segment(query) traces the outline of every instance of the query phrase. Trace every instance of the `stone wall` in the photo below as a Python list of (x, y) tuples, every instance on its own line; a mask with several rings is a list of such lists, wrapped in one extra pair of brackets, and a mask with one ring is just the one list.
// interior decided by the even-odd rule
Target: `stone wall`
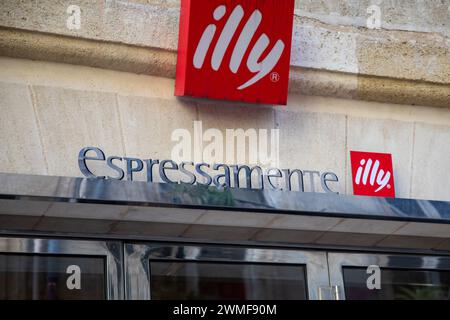
[[(348, 151), (357, 150), (393, 153), (396, 187), (398, 197), (450, 200), (450, 10), (450, 0), (297, 1), (296, 5), (288, 107), (254, 106), (190, 99), (178, 99), (173, 96), (178, 32), (179, 0), (113, 0), (99, 1), (77, 0), (2, 0), (0, 14), (0, 161), (0, 172), (7, 172), (67, 176), (81, 176), (76, 159), (81, 147), (98, 146), (110, 155), (165, 159), (170, 158), (172, 130), (180, 128), (192, 130), (194, 120), (202, 121), (204, 128), (216, 128), (223, 132), (228, 128), (281, 129), (280, 167), (332, 171), (340, 177), (338, 192), (352, 194)], [(78, 5), (81, 10), (81, 27), (78, 31), (67, 28), (68, 5)], [(381, 11), (380, 29), (367, 29), (368, 7), (377, 4)]]
[[(292, 53), (292, 72), (291, 91), (314, 95), (321, 91), (323, 95), (386, 102), (440, 106), (450, 106), (450, 52), (449, 25), (450, 17), (450, 0), (432, 1), (381, 0), (375, 1), (298, 1), (296, 7)], [(0, 44), (0, 54), (7, 56), (72, 63), (154, 75), (168, 77), (174, 77), (178, 33), (179, 1), (143, 0), (126, 1), (50, 0), (26, 1), (4, 0), (0, 14), (0, 30), (2, 37)], [(66, 24), (69, 15), (66, 11), (69, 5), (78, 5), (81, 10), (81, 29), (69, 30)], [(368, 8), (374, 4), (379, 6), (381, 13), (381, 29), (374, 30), (367, 28)], [(389, 87), (395, 87), (395, 95), (382, 82), (390, 83)], [(92, 41), (75, 43), (74, 39)], [(338, 74), (350, 75), (343, 79)], [(326, 72), (326, 81), (320, 72)], [(33, 32), (32, 37), (24, 30)]]
[(393, 153), (397, 194), (399, 197), (450, 200), (450, 143), (450, 109), (378, 103), (290, 94), (288, 107), (230, 105), (225, 103), (175, 98), (173, 94), (174, 82), (170, 79), (71, 65), (6, 58), (0, 58), (0, 107), (2, 111), (0, 119), (0, 171), (7, 172), (64, 176), (81, 176), (77, 162), (78, 151), (84, 146), (98, 146), (109, 155), (166, 159), (171, 158), (171, 132), (178, 128), (192, 129), (194, 120), (202, 120), (204, 128), (217, 128), (223, 132), (228, 128), (280, 128), (280, 168), (311, 169), (336, 172), (340, 178), (338, 192), (352, 194), (349, 158), (350, 149)]

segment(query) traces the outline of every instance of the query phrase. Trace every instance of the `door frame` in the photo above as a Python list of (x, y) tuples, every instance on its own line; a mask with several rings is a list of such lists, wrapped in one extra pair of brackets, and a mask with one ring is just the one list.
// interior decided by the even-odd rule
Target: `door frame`
[(423, 256), (407, 254), (388, 254), (366, 253), (355, 253), (333, 252), (328, 252), (328, 264), (331, 286), (336, 288), (339, 299), (345, 300), (345, 288), (343, 274), (343, 267), (367, 267), (371, 265), (375, 265), (381, 268), (402, 269), (407, 269), (442, 270), (450, 270), (450, 256), (431, 256), (423, 255)]
[(313, 300), (319, 299), (319, 291), (321, 287), (328, 287), (329, 283), (326, 252), (277, 249), (253, 248), (213, 245), (156, 244), (138, 244), (126, 243), (124, 251), (125, 257), (125, 293), (126, 299), (135, 300), (146, 300), (151, 299), (151, 279), (150, 260), (186, 261), (187, 262), (204, 261), (222, 263), (230, 262), (233, 263), (267, 263), (279, 265), (305, 265), (306, 269), (306, 280), (308, 299)]
[(108, 241), (93, 241), (37, 238), (0, 237), (0, 253), (23, 254), (48, 255), (81, 256), (90, 256), (105, 257), (105, 265), (106, 295), (106, 299), (111, 300), (118, 300), (123, 299), (123, 270), (122, 266), (123, 256), (120, 242)]

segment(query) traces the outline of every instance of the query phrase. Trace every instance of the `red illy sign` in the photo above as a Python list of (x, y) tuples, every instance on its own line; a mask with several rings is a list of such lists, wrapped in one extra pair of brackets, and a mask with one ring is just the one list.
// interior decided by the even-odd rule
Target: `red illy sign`
[(289, 72), (293, 22), (294, 0), (181, 0), (180, 28), (175, 96), (188, 96), (266, 104), (287, 104)]
[(393, 171), (392, 158), (391, 154), (380, 153), (362, 152), (351, 151), (350, 154), (351, 158), (351, 162), (353, 182), (353, 190), (355, 195), (389, 197), (395, 197), (395, 192)]

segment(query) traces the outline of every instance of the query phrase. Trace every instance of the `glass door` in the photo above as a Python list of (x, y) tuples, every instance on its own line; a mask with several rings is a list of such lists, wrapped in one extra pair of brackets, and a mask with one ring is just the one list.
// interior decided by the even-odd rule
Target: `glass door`
[(380, 255), (376, 254), (329, 253), (328, 258), (331, 285), (338, 287), (340, 298), (351, 300), (417, 300), (450, 300), (450, 257), (440, 257), (407, 255), (385, 254)]
[(319, 288), (329, 285), (326, 257), (326, 253), (316, 252), (212, 246), (142, 245), (126, 244), (125, 248), (126, 262), (126, 291), (128, 299), (163, 299), (174, 300), (194, 299), (239, 300), (295, 300), (318, 299)]
[(307, 292), (305, 266), (300, 265), (262, 264), (240, 263), (194, 262), (159, 261), (150, 261), (151, 279), (151, 297), (155, 300), (166, 300), (170, 299), (181, 300), (185, 299), (194, 300), (206, 299), (221, 300), (307, 300)]
[(108, 242), (99, 242), (68, 240), (44, 239), (12, 238), (0, 238), (0, 300), (69, 300), (73, 299), (85, 300), (122, 299), (123, 295), (121, 281), (122, 257), (120, 243)]
[(185, 300), (204, 299), (227, 300), (302, 300), (306, 299), (317, 300), (338, 299), (374, 300), (381, 299), (391, 300), (402, 299), (441, 299), (450, 300), (450, 257), (402, 254), (383, 254), (297, 250), (249, 248), (243, 247), (200, 245), (152, 244), (125, 244), (125, 287), (127, 299)]

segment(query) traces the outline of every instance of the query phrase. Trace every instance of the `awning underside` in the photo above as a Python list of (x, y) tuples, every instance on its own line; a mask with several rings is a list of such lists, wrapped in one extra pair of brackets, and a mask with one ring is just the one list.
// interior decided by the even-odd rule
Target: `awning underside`
[(450, 203), (420, 200), (375, 198), (289, 192), (242, 190), (222, 190), (182, 185), (154, 184), (73, 178), (8, 174), (0, 174), (0, 231), (4, 233), (29, 233), (33, 232), (67, 234), (85, 236), (110, 236), (128, 238), (157, 239), (177, 239), (187, 241), (213, 241), (298, 244), (317, 246), (339, 246), (436, 250), (450, 250)]

